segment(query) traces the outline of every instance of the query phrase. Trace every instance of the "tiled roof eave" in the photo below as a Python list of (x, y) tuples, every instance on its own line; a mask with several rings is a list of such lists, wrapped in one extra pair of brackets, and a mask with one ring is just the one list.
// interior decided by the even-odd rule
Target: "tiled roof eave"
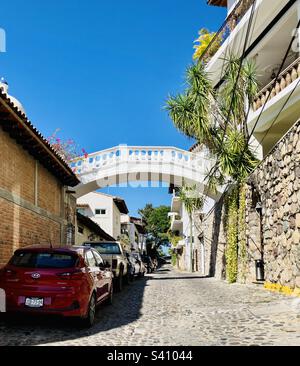
[(71, 186), (75, 186), (81, 182), (79, 180), (67, 163), (54, 149), (51, 145), (33, 125), (24, 113), (17, 108), (7, 95), (0, 90), (0, 125), (4, 131), (8, 132), (12, 138), (13, 138), (36, 159), (40, 161), (42, 165), (43, 165), (65, 185)]

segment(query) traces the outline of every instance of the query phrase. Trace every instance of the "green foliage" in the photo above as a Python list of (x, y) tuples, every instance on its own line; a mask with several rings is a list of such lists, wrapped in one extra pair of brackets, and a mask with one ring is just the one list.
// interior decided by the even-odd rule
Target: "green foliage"
[(174, 96), (170, 96), (167, 102), (166, 108), (177, 129), (185, 135), (192, 138), (196, 138), (199, 142), (211, 145), (212, 144), (210, 131), (212, 128), (211, 121), (209, 117), (209, 107), (210, 103), (209, 98), (213, 91), (211, 83), (202, 64), (189, 66), (186, 73), (187, 89), (185, 93)]
[(185, 135), (195, 139), (209, 150), (216, 163), (214, 168), (207, 177), (210, 188), (215, 190), (217, 186), (231, 179), (239, 182), (244, 178), (254, 169), (258, 162), (248, 143), (248, 133), (246, 123), (247, 109), (252, 103), (258, 89), (256, 77), (256, 69), (253, 63), (246, 61), (241, 65), (239, 57), (231, 56), (225, 60), (224, 84), (215, 92), (203, 63), (194, 64), (187, 69), (186, 80), (187, 88), (183, 93), (176, 96), (172, 96), (167, 100), (166, 108), (176, 128)]
[(200, 210), (203, 208), (204, 202), (204, 198), (202, 194), (197, 190), (196, 185), (191, 186), (187, 186), (185, 185), (180, 189), (179, 193), (179, 197), (185, 208), (189, 216), (192, 216), (193, 214), (196, 210)]
[(245, 185), (242, 185), (240, 189), (239, 196), (239, 204), (238, 219), (239, 241), (238, 260), (239, 266), (238, 271), (239, 269), (239, 275), (242, 282), (245, 282), (246, 277), (247, 263), (247, 258), (246, 235), (246, 225), (245, 221), (246, 203), (246, 190)]
[(153, 207), (152, 204), (148, 204), (143, 208), (138, 211), (141, 216), (146, 223), (146, 227), (145, 228), (148, 235), (149, 240), (153, 240), (156, 246), (160, 246), (164, 242), (168, 240), (168, 236), (167, 233), (170, 225), (170, 221), (168, 215), (170, 211), (170, 207), (164, 205), (157, 207)]
[(174, 268), (177, 264), (177, 254), (172, 252), (171, 255), (171, 263)]
[(224, 222), (226, 237), (226, 247), (225, 251), (226, 267), (226, 278), (229, 283), (236, 282), (238, 276), (241, 281), (245, 283), (247, 264), (246, 228), (245, 218), (246, 208), (246, 188), (244, 184), (237, 184), (225, 197), (225, 217)]
[[(203, 61), (207, 62), (217, 51), (219, 48), (222, 42), (222, 37), (220, 36), (216, 36), (215, 32), (210, 33), (207, 29), (204, 28), (199, 31), (199, 36), (197, 40), (193, 43), (197, 43), (194, 47), (195, 51), (193, 57), (194, 60), (197, 60), (203, 56), (204, 52), (207, 51), (208, 46), (210, 45), (208, 52), (206, 52), (205, 57)], [(212, 45), (211, 43), (214, 39), (214, 43)]]
[(153, 205), (150, 203), (148, 203), (148, 205), (147, 203), (143, 209), (139, 209), (138, 212), (141, 217), (142, 217), (143, 221), (147, 222), (147, 221), (154, 209)]
[[(182, 236), (181, 236), (174, 234), (170, 229), (167, 234), (168, 235), (168, 239), (172, 246), (175, 247), (178, 245), (179, 241), (183, 239)], [(172, 251), (172, 248), (171, 249)]]
[(229, 283), (236, 282), (237, 278), (238, 270), (238, 212), (239, 192), (238, 188), (235, 188), (227, 195), (225, 203), (226, 204), (227, 220), (227, 226), (226, 230), (227, 238), (227, 243), (225, 251), (226, 265), (226, 278)]

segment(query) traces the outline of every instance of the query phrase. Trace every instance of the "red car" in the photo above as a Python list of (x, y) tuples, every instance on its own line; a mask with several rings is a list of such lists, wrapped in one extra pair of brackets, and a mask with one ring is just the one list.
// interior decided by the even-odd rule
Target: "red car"
[(113, 276), (108, 263), (105, 263), (97, 251), (88, 247), (77, 247), (55, 248), (36, 246), (31, 246), (16, 250), (8, 264), (0, 270), (0, 289), (5, 290), (6, 306), (6, 312), (18, 311), (34, 313), (55, 314), (82, 318), (86, 325), (90, 326), (94, 323), (96, 306), (105, 301), (111, 304), (113, 293), (112, 278)]

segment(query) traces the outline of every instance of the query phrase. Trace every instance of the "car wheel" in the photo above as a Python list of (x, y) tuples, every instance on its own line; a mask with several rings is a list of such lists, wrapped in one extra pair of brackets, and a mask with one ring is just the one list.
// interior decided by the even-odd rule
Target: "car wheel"
[(90, 327), (94, 324), (95, 320), (96, 310), (96, 298), (95, 294), (93, 294), (90, 300), (88, 307), (87, 313), (83, 321), (84, 326), (89, 327)]

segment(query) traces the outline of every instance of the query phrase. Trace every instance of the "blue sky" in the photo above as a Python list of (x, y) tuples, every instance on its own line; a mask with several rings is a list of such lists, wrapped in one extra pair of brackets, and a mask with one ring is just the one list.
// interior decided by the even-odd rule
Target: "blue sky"
[[(171, 145), (186, 149), (193, 143), (176, 131), (163, 108), (167, 95), (182, 90), (185, 67), (192, 61), (193, 43), (200, 28), (205, 27), (211, 30), (217, 30), (225, 18), (225, 9), (207, 6), (205, 0), (44, 0), (16, 0), (1, 3), (0, 26), (6, 31), (7, 43), (7, 53), (0, 53), (0, 75), (6, 78), (10, 86), (9, 92), (21, 100), (31, 121), (45, 136), (49, 136), (56, 128), (61, 128), (61, 138), (72, 138), (90, 153), (124, 143), (131, 145)], [(111, 188), (103, 190), (107, 193), (122, 195), (134, 216), (138, 208), (148, 202), (168, 204), (170, 200), (166, 188), (139, 189)]]

